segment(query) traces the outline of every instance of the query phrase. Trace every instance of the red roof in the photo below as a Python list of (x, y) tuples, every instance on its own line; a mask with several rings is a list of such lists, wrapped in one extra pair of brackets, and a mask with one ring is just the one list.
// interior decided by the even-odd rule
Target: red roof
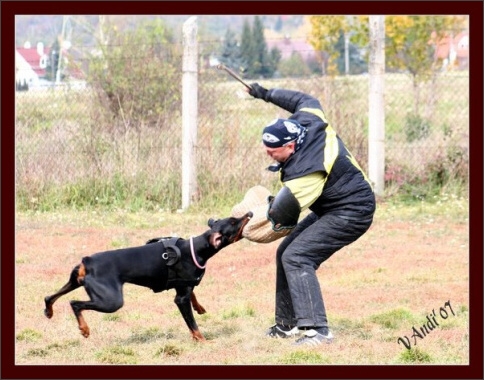
[(38, 54), (37, 48), (25, 48), (21, 47), (16, 49), (17, 51), (25, 60), (32, 68), (35, 73), (40, 77), (45, 76), (45, 66), (43, 69), (41, 66), (41, 61), (42, 57), (46, 58), (51, 48), (44, 48), (44, 53), (42, 56)]

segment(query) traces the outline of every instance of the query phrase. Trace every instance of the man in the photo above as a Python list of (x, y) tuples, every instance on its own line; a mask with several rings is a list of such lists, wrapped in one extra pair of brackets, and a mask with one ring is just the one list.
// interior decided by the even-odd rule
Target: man
[[(292, 229), (278, 247), (276, 257), (275, 325), (269, 328), (267, 335), (271, 337), (287, 338), (299, 335), (295, 345), (314, 345), (330, 342), (334, 339), (329, 327), (324, 303), (316, 271), (322, 263), (343, 247), (355, 241), (367, 231), (372, 223), (376, 204), (374, 193), (368, 178), (328, 122), (319, 101), (310, 95), (300, 92), (282, 89), (267, 89), (254, 82), (248, 93), (255, 98), (264, 100), (280, 107), (292, 114), (288, 119), (276, 119), (263, 129), (262, 140), (267, 154), (277, 162), (269, 170), (278, 171), (283, 186), (274, 198), (270, 196), (267, 217), (271, 221), (273, 230)], [(309, 208), (311, 212), (298, 223), (300, 212)]]

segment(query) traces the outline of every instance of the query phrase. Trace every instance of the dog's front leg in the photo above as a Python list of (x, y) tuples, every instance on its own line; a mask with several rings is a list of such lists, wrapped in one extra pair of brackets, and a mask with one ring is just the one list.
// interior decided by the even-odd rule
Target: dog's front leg
[(179, 309), (188, 327), (193, 339), (197, 341), (205, 341), (205, 339), (199, 330), (196, 322), (194, 317), (191, 305), (191, 296), (193, 291), (193, 287), (176, 287), (176, 295), (174, 301)]
[(198, 314), (205, 314), (206, 312), (205, 308), (199, 303), (195, 295), (194, 291), (192, 291), (191, 296), (191, 303), (194, 310), (197, 311)]

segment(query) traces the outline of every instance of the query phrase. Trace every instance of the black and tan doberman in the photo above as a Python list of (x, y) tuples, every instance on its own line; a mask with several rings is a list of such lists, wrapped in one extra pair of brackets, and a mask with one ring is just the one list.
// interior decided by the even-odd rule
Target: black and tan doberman
[(145, 245), (96, 253), (85, 257), (71, 272), (69, 281), (55, 294), (45, 297), (45, 316), (50, 319), (53, 315), (53, 304), (60, 297), (82, 286), (84, 287), (90, 299), (89, 301), (71, 300), (70, 304), (75, 315), (82, 335), (87, 338), (91, 331), (82, 314), (83, 309), (107, 313), (115, 312), (123, 306), (123, 283), (129, 283), (151, 288), (155, 293), (170, 289), (176, 289), (175, 302), (185, 321), (194, 340), (201, 341), (205, 340), (199, 329), (194, 317), (192, 308), (200, 314), (205, 313), (205, 309), (198, 303), (193, 290), (200, 282), (204, 274), (207, 261), (223, 248), (242, 239), (242, 231), (252, 216), (250, 212), (239, 218), (232, 217), (218, 220), (209, 219), (208, 224), (210, 229), (198, 236), (187, 239), (166, 237), (150, 239)]

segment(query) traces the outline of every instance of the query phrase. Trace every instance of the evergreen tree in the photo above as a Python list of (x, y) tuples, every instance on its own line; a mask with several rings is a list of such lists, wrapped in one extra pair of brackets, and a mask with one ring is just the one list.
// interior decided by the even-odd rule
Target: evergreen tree
[(242, 64), (243, 77), (250, 78), (254, 77), (254, 69), (253, 71), (255, 57), (254, 56), (254, 50), (252, 40), (252, 36), (251, 29), (249, 23), (247, 19), (245, 19), (243, 24), (241, 40), (240, 49), (240, 53)]
[[(349, 61), (349, 74), (360, 74), (364, 72), (367, 72), (368, 68), (367, 62), (362, 58), (358, 49), (354, 44), (350, 42), (348, 47)], [(345, 73), (345, 38), (344, 33), (340, 30), (340, 36), (337, 42), (334, 46), (335, 50), (340, 54), (336, 60), (338, 71), (341, 75)]]
[(46, 65), (46, 73), (45, 78), (55, 83), (57, 71), (59, 67), (60, 45), (58, 39), (56, 38), (50, 49)]
[(253, 71), (256, 76), (268, 77), (268, 72), (270, 72), (268, 51), (266, 42), (264, 36), (264, 29), (261, 20), (259, 16), (255, 16), (253, 24), (252, 33), (252, 43), (254, 56), (253, 67)]
[(226, 32), (219, 59), (220, 62), (229, 67), (237, 71), (241, 71), (242, 63), (242, 59), (240, 53), (240, 47), (235, 34), (229, 27)]
[(260, 16), (255, 16), (252, 28), (250, 26), (247, 20), (244, 21), (240, 48), (240, 53), (245, 70), (242, 75), (247, 78), (252, 78), (256, 79), (260, 77), (267, 78), (271, 78), (274, 74), (282, 55), (278, 49), (272, 49), (269, 54), (266, 41), (264, 35), (264, 28)]
[(273, 47), (270, 52), (270, 62), (269, 69), (267, 72), (268, 78), (273, 77), (276, 71), (280, 61), (281, 61), (282, 55), (281, 51), (276, 47)]
[(278, 16), (275, 23), (274, 28), (275, 31), (277, 32), (281, 32), (283, 26), (283, 22), (281, 16)]

